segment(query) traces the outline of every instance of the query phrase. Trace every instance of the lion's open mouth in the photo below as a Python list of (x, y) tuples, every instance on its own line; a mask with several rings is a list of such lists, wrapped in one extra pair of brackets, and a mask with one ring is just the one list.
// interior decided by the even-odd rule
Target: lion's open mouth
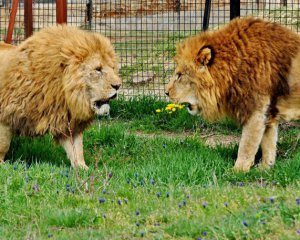
[(109, 102), (110, 100), (115, 98), (117, 97), (117, 93), (116, 93), (108, 99), (106, 100), (98, 100), (94, 102), (94, 106), (99, 109), (105, 104), (109, 104)]
[(190, 110), (192, 110), (192, 104), (188, 102), (181, 103), (181, 104), (186, 106), (184, 107), (186, 107)]
[(96, 108), (100, 109), (102, 105), (107, 104), (109, 104), (109, 100), (101, 101), (103, 100), (97, 100), (99, 101), (95, 101), (94, 104)]
[(188, 103), (187, 102), (186, 107), (190, 110), (192, 110), (192, 104)]

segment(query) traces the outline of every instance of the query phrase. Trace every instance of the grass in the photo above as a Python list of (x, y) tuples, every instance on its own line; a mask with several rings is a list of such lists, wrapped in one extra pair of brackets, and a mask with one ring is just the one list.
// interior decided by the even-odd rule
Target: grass
[(30, 139), (22, 137), (14, 137), (6, 163), (0, 167), (0, 237), (4, 239), (169, 239), (299, 239), (300, 222), (300, 192), (299, 188), (300, 152), (297, 148), (297, 128), (290, 126), (286, 127), (280, 134), (279, 155), (275, 168), (266, 172), (260, 172), (255, 169), (246, 174), (238, 174), (231, 171), (237, 152), (237, 145), (209, 147), (197, 136), (205, 132), (212, 132), (225, 135), (241, 133), (229, 120), (215, 124), (209, 124), (198, 118), (192, 118), (183, 110), (171, 115), (155, 113), (155, 109), (164, 107), (167, 103), (148, 98), (127, 101), (120, 100), (113, 102), (111, 118), (98, 121), (84, 134), (86, 163), (90, 166), (90, 171), (76, 171), (71, 168), (63, 150), (52, 142), (51, 136)]

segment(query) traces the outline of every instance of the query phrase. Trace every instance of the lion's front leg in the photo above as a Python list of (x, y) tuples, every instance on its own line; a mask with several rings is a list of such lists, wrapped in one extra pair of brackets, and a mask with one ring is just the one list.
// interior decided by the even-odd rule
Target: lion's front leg
[(66, 152), (69, 159), (70, 159), (72, 167), (78, 167), (86, 169), (88, 169), (87, 165), (85, 163), (83, 153), (83, 134), (81, 133), (79, 134), (78, 134), (72, 138), (71, 137), (67, 138), (60, 139), (59, 141), (61, 145), (62, 145)]
[(257, 152), (263, 136), (265, 129), (266, 116), (264, 111), (260, 112), (256, 112), (250, 117), (248, 121), (243, 128), (242, 133), (241, 139), (239, 144), (238, 155), (234, 168), (234, 170), (239, 171), (245, 171), (243, 172), (249, 171), (251, 166), (254, 164), (255, 156)]
[(267, 169), (274, 165), (275, 164), (276, 156), (276, 146), (278, 138), (278, 121), (274, 120), (271, 122), (267, 124), (262, 140), (261, 144), (262, 152), (262, 162), (259, 167), (261, 169)]
[(4, 159), (6, 154), (9, 149), (12, 136), (12, 133), (10, 127), (7, 126), (7, 125), (0, 123), (0, 164), (4, 162)]

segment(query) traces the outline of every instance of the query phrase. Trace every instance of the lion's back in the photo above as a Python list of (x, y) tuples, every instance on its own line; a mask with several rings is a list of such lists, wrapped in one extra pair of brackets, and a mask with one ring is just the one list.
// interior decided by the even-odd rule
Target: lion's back
[(288, 95), (290, 91), (289, 80), (289, 74), (291, 70), (293, 61), (300, 52), (300, 37), (294, 32), (289, 29), (278, 24), (254, 18), (233, 19), (229, 24), (214, 32), (205, 32), (193, 37), (188, 38), (177, 47), (177, 58), (187, 62), (194, 61), (195, 57), (202, 48), (208, 47), (213, 50), (213, 58), (209, 70), (213, 80), (213, 84), (219, 92), (218, 104), (223, 107), (228, 114), (242, 124), (245, 123), (252, 113), (260, 106), (259, 102), (262, 96), (269, 96), (272, 105), (276, 103), (278, 97)]

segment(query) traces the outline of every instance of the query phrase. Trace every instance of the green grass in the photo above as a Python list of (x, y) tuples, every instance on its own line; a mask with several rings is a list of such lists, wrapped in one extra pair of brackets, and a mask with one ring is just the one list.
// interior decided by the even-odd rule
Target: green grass
[(296, 202), (296, 198), (300, 196), (299, 180), (300, 160), (300, 152), (297, 148), (297, 128), (288, 127), (280, 133), (279, 155), (275, 167), (268, 172), (259, 172), (254, 168), (248, 174), (235, 173), (231, 171), (237, 152), (237, 145), (209, 147), (197, 136), (204, 132), (237, 135), (241, 132), (228, 120), (219, 123), (209, 124), (198, 118), (192, 118), (183, 110), (171, 115), (155, 113), (155, 109), (163, 107), (167, 104), (148, 97), (127, 102), (120, 100), (113, 102), (111, 119), (102, 119), (85, 132), (84, 138), (86, 163), (90, 166), (89, 171), (76, 171), (71, 168), (63, 150), (52, 142), (51, 136), (36, 138), (14, 137), (6, 164), (0, 166), (0, 239), (47, 239), (48, 235), (54, 239), (245, 239), (299, 239), (300, 221), (300, 206)]

